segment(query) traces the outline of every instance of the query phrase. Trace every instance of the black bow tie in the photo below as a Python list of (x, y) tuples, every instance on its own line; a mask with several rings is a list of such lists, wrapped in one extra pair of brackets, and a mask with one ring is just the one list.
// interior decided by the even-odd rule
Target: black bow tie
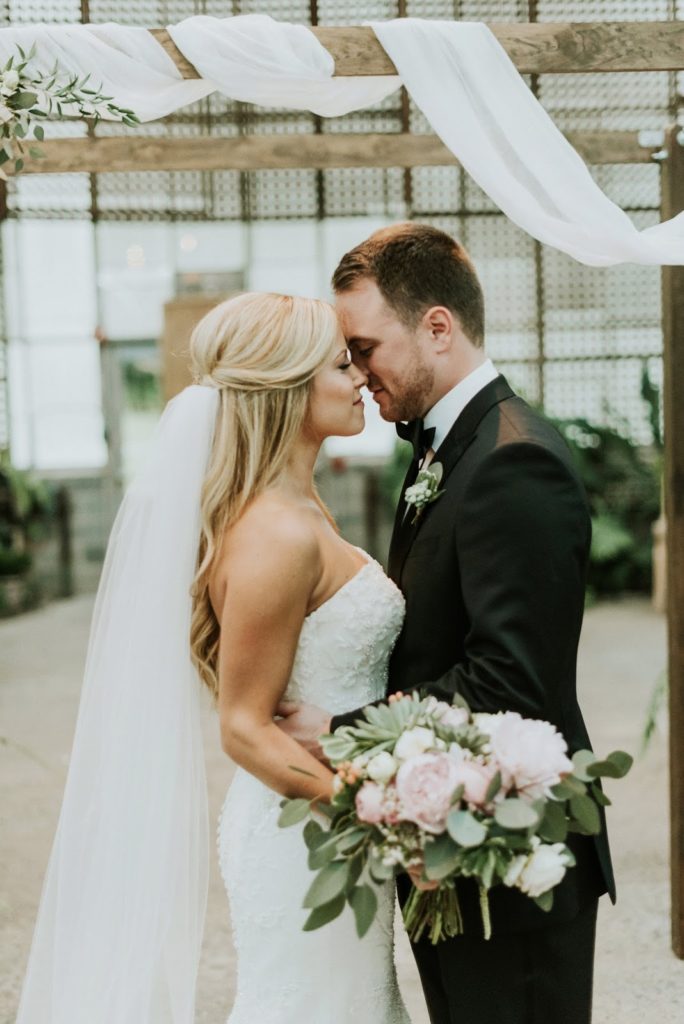
[(422, 460), (428, 451), (432, 446), (436, 431), (435, 427), (425, 428), (423, 419), (418, 419), (407, 423), (399, 422), (395, 423), (396, 432), (401, 439), (408, 441), (412, 444), (414, 455), (414, 460)]

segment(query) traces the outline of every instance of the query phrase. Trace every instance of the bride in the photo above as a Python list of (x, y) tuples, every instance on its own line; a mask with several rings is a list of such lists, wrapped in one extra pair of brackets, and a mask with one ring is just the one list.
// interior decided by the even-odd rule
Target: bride
[(199, 719), (200, 679), (215, 699), (223, 749), (239, 765), (218, 822), (218, 855), (230, 902), (238, 969), (233, 1024), (409, 1024), (395, 975), (393, 948), (394, 887), (388, 882), (379, 895), (379, 911), (371, 930), (359, 941), (350, 908), (319, 932), (306, 932), (302, 899), (311, 881), (300, 826), (280, 830), (277, 823), (282, 796), (325, 802), (331, 797), (333, 773), (277, 727), (273, 719), (281, 699), (311, 702), (342, 713), (384, 696), (389, 656), (403, 621), (404, 598), (375, 561), (342, 539), (313, 484), (314, 465), (325, 437), (360, 433), (365, 423), (360, 390), (367, 378), (351, 363), (335, 312), (322, 301), (250, 292), (219, 304), (198, 324), (190, 341), (195, 383), (170, 402), (161, 418), (147, 465), (127, 492), (112, 531), (93, 617), (81, 702), (62, 809), (41, 902), (16, 1024), (191, 1024), (207, 889), (207, 808)]

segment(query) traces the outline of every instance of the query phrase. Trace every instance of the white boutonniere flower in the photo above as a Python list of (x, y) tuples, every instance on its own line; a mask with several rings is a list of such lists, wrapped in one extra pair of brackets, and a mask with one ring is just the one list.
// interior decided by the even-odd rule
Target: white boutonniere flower
[(416, 523), (427, 505), (437, 500), (445, 491), (438, 489), (444, 472), (441, 463), (431, 463), (428, 467), (420, 470), (414, 484), (407, 488), (405, 495), (406, 504), (415, 508), (412, 524)]

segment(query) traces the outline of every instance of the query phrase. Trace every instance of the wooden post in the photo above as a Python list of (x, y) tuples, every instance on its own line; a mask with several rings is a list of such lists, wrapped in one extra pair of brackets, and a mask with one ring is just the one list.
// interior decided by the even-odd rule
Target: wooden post
[[(668, 572), (667, 589), (669, 668), (670, 805), (671, 813), (671, 897), (672, 947), (677, 957), (684, 960), (684, 266), (662, 268), (664, 353), (665, 477), (665, 503), (667, 527), (667, 556)], [(665, 145), (667, 155), (662, 164), (662, 219), (669, 219), (684, 210), (684, 143), (682, 129), (674, 128), (668, 132)]]

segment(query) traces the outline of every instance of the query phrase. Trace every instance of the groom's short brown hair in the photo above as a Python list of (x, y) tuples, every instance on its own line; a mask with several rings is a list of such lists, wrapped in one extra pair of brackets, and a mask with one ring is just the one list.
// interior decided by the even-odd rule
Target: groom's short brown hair
[(447, 233), (429, 225), (407, 222), (381, 228), (342, 257), (332, 277), (332, 285), (335, 292), (343, 292), (352, 288), (361, 278), (374, 280), (384, 298), (403, 323), (412, 328), (416, 326), (426, 310), (435, 305), (444, 306), (458, 316), (462, 329), (475, 346), (481, 347), (484, 342), (484, 301), (481, 286), (469, 257), (463, 246)]

